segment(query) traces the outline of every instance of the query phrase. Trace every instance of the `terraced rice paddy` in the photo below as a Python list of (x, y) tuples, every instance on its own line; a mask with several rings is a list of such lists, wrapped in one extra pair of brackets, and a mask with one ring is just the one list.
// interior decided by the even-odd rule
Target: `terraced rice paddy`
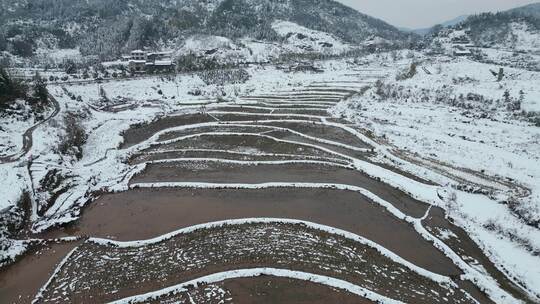
[(135, 126), (124, 134), (125, 141), (122, 147), (129, 165), (141, 169), (131, 179), (128, 192), (104, 193), (87, 207), (78, 221), (63, 228), (50, 230), (39, 236), (45, 239), (73, 236), (81, 237), (77, 242), (50, 246), (59, 250), (31, 261), (26, 257), (2, 274), (3, 278), (16, 272), (28, 274), (32, 268), (19, 266), (23, 263), (43, 269), (29, 285), (22, 279), (11, 280), (10, 287), (0, 298), (1, 303), (26, 302), (33, 298), (37, 303), (96, 303), (117, 301), (123, 303), (373, 303), (378, 301), (385, 303), (493, 303), (490, 293), (523, 298), (518, 289), (495, 268), (463, 231), (447, 221), (442, 210), (417, 200), (373, 172), (409, 180), (412, 185), (430, 186), (430, 184), (376, 160), (380, 153), (375, 142), (343, 121), (331, 118), (326, 109), (363, 88), (352, 84), (317, 83), (299, 90), (243, 97), (240, 103), (211, 105), (200, 113), (169, 115), (148, 124)]

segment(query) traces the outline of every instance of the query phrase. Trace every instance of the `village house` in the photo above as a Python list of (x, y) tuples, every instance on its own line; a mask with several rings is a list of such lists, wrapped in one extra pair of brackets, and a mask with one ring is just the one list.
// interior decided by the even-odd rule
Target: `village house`
[(451, 42), (455, 44), (465, 45), (470, 44), (470, 39), (466, 36), (459, 36), (451, 39)]
[(133, 50), (129, 56), (122, 56), (122, 61), (128, 61), (129, 69), (132, 71), (141, 73), (146, 72), (170, 72), (174, 71), (175, 64), (172, 58), (173, 56), (172, 52), (148, 52), (140, 50)]
[(131, 52), (132, 61), (133, 60), (146, 60), (147, 56), (147, 53), (145, 51), (139, 50), (135, 50)]
[(452, 38), (451, 41), (453, 45), (453, 52), (452, 52), (454, 56), (463, 57), (471, 56), (473, 54), (471, 50), (474, 46), (474, 45), (471, 41), (471, 40), (468, 36), (467, 31), (463, 31), (465, 32), (463, 34)]
[(172, 59), (172, 52), (157, 52), (153, 53), (148, 53), (146, 61), (146, 71), (151, 72), (169, 72), (174, 71), (174, 63)]
[(453, 55), (455, 56), (462, 57), (471, 56), (472, 54), (471, 50), (460, 45), (455, 45), (453, 51)]
[(128, 62), (130, 70), (136, 72), (143, 72), (145, 68), (146, 64), (146, 60), (147, 56), (145, 51), (139, 50), (135, 50), (131, 52), (130, 58)]

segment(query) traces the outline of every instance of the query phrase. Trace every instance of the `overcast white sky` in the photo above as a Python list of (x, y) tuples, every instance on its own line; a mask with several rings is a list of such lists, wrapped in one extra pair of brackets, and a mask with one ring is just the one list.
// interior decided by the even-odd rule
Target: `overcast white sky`
[(379, 18), (395, 26), (414, 28), (424, 28), (453, 19), (458, 16), (482, 12), (503, 10), (531, 3), (539, 2), (539, 0), (337, 0), (358, 10), (363, 13)]

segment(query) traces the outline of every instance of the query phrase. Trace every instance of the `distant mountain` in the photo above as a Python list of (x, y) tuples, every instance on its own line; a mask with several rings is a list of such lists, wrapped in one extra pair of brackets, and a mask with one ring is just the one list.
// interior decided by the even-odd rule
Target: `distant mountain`
[(440, 24), (445, 27), (453, 26), (460, 23), (461, 22), (465, 20), (470, 16), (468, 15), (463, 15), (442, 23)]
[[(453, 26), (467, 19), (469, 15), (463, 15), (439, 24), (444, 27), (448, 27)], [(428, 28), (413, 29), (407, 28), (398, 28), (401, 30), (408, 32), (410, 32), (423, 36), (427, 34), (431, 31), (433, 27)]]
[(540, 15), (538, 15), (540, 7), (540, 3), (526, 6), (506, 11), (494, 13), (484, 13), (470, 16), (457, 24), (446, 29), (440, 30), (432, 37), (433, 41), (443, 42), (454, 40), (468, 40), (473, 44), (478, 46), (518, 51), (523, 51), (540, 52)]
[(507, 12), (519, 13), (529, 15), (538, 18), (540, 18), (540, 2), (539, 2), (512, 9)]
[(83, 55), (97, 55), (104, 59), (117, 57), (120, 53), (139, 48), (148, 47), (161, 48), (182, 46), (186, 40), (195, 35), (211, 35), (224, 37), (231, 39), (249, 38), (267, 41), (279, 41), (283, 39), (272, 26), (277, 20), (290, 22), (309, 29), (327, 33), (347, 43), (359, 44), (368, 39), (379, 38), (391, 41), (405, 41), (409, 36), (383, 21), (373, 18), (332, 0), (132, 0), (0, 0), (0, 51), (7, 50), (22, 56), (29, 56), (37, 49), (68, 49), (79, 48)]

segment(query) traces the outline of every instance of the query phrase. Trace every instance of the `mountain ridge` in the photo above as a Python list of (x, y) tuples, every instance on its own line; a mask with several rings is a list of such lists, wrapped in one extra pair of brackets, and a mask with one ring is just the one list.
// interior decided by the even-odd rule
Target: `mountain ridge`
[(122, 52), (144, 47), (159, 47), (179, 45), (182, 41), (195, 34), (208, 34), (233, 38), (248, 37), (271, 41), (281, 39), (270, 26), (275, 20), (289, 21), (310, 29), (329, 33), (347, 42), (357, 44), (374, 37), (395, 41), (405, 41), (410, 35), (400, 31), (388, 23), (361, 13), (336, 1), (328, 0), (281, 0), (277, 1), (263, 0), (162, 0), (158, 1), (138, 0), (119, 0), (114, 2), (105, 0), (20, 0), (15, 2), (8, 0), (0, 0), (1, 11), (0, 16), (0, 41), (3, 35), (5, 49), (16, 42), (27, 49), (19, 55), (29, 55), (29, 48), (80, 48), (82, 55), (96, 55), (102, 58), (114, 58)]
[(467, 19), (470, 15), (462, 15), (457, 17), (435, 25), (431, 27), (425, 28), (410, 29), (408, 28), (401, 28), (401, 29), (406, 31), (415, 33), (419, 35), (423, 36), (427, 34), (432, 30), (434, 26), (438, 25), (442, 25), (444, 27), (448, 27), (453, 26)]
[(536, 2), (538, 3), (534, 3), (519, 7), (508, 10), (510, 12), (520, 13), (532, 16), (538, 18), (540, 18), (540, 2)]
[(460, 40), (464, 38), (474, 45), (479, 47), (503, 49), (511, 51), (530, 52), (537, 52), (540, 48), (540, 14), (536, 16), (536, 10), (540, 10), (540, 3), (538, 3), (500, 12), (492, 13), (482, 13), (473, 15), (453, 26), (435, 31), (432, 36), (427, 38), (435, 41), (450, 37)]

